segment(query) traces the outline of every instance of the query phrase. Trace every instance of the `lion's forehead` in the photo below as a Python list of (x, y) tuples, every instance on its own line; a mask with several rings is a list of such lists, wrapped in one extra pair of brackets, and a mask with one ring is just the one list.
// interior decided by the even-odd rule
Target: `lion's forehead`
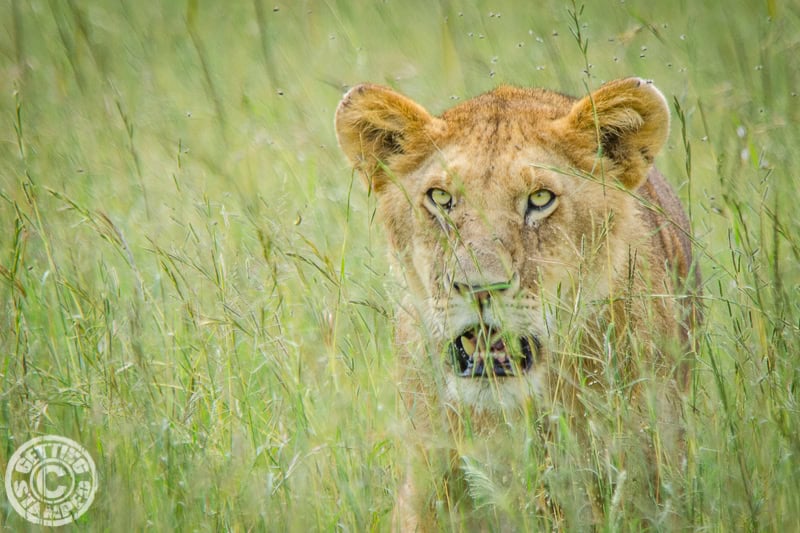
[(499, 148), (495, 148), (476, 142), (472, 138), (452, 142), (443, 146), (418, 169), (415, 181), (421, 188), (440, 187), (485, 199), (493, 198), (504, 199), (509, 195), (524, 194), (542, 187), (550, 188), (558, 194), (568, 178), (556, 170), (565, 167), (566, 162), (563, 157), (533, 143), (509, 144)]
[(497, 119), (503, 119), (507, 122), (514, 122), (528, 124), (534, 124), (544, 121), (552, 121), (568, 113), (575, 100), (570, 97), (548, 90), (536, 88), (525, 88), (505, 86), (500, 86), (494, 90), (471, 99), (446, 111), (441, 118), (449, 122), (459, 125), (462, 129), (466, 129), (471, 123), (489, 123)]

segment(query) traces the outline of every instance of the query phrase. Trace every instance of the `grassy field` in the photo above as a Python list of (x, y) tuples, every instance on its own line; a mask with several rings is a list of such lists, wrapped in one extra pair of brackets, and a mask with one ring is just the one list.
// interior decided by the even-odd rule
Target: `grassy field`
[[(797, 215), (800, 163), (800, 3), (779, 0), (716, 2), (607, 1), (578, 6), (563, 2), (461, 1), (174, 1), (152, 2), (10, 0), (0, 10), (0, 467), (24, 441), (42, 434), (66, 435), (86, 446), (96, 461), (101, 483), (93, 507), (70, 529), (92, 531), (387, 530), (400, 474), (402, 436), (391, 353), (392, 311), (400, 292), (387, 267), (381, 229), (373, 219), (374, 204), (337, 149), (332, 123), (335, 107), (344, 89), (363, 80), (391, 85), (435, 112), (502, 83), (541, 86), (579, 95), (609, 79), (633, 75), (654, 79), (673, 107), (673, 132), (657, 164), (675, 185), (690, 211), (703, 273), (707, 321), (699, 335), (700, 353), (687, 410), (689, 457), (683, 480), (683, 513), (691, 528), (714, 531), (791, 531), (800, 527), (800, 221)], [(521, 530), (542, 527), (534, 508), (486, 506), (490, 517), (509, 511)], [(2, 497), (0, 517), (7, 531), (29, 528)], [(635, 528), (622, 515), (604, 526), (608, 530)]]

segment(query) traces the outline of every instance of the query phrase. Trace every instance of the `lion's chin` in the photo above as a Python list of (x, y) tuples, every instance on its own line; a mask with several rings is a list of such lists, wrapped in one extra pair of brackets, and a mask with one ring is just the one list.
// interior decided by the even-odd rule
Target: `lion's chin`
[(449, 359), (455, 374), (463, 378), (510, 378), (522, 376), (533, 367), (535, 356), (541, 348), (536, 336), (515, 336), (490, 328), (475, 326), (464, 331), (449, 343), (448, 348)]
[(497, 415), (501, 413), (509, 414), (523, 410), (531, 401), (538, 402), (544, 393), (544, 382), (542, 373), (538, 367), (534, 366), (530, 371), (518, 376), (499, 379), (466, 379), (451, 373), (445, 377), (444, 401), (452, 407), (457, 407), (469, 408), (473, 414), (484, 414)]

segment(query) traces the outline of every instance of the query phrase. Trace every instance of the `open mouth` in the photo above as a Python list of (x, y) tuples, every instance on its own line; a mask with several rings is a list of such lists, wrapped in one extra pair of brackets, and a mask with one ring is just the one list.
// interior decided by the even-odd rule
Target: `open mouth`
[(456, 374), (461, 377), (476, 378), (493, 376), (498, 377), (509, 377), (518, 376), (529, 370), (533, 365), (534, 354), (539, 351), (539, 341), (534, 337), (523, 336), (519, 337), (510, 337), (497, 330), (475, 327), (464, 332), (451, 342), (449, 349), (449, 354)]

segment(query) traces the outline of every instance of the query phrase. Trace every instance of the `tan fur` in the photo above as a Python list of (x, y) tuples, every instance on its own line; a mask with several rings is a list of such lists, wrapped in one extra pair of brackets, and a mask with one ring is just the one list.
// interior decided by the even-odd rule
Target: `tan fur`
[[(607, 390), (620, 385), (607, 382), (610, 351), (625, 383), (653, 382), (664, 406), (657, 416), (676, 426), (678, 400), (687, 380), (689, 327), (694, 306), (677, 304), (679, 297), (700, 281), (694, 278), (688, 224), (678, 198), (652, 165), (669, 132), (669, 112), (664, 97), (653, 85), (636, 77), (610, 82), (580, 100), (549, 91), (504, 86), (454, 107), (436, 118), (409, 99), (385, 87), (361, 84), (346, 93), (336, 112), (336, 129), (341, 148), (375, 193), (393, 253), (409, 291), (397, 315), (397, 348), (405, 401), (420, 439), (418, 454), (425, 454), (440, 429), (451, 435), (463, 432), (462, 417), (442, 414), (469, 411), (473, 431), (490, 435), (497, 423), (534, 401), (539, 408), (581, 416), (581, 389)], [(537, 339), (540, 345), (532, 369), (517, 377), (461, 378), (447, 365), (447, 345), (476, 323)], [(401, 529), (416, 527), (423, 513), (421, 491), (410, 477), (401, 489), (396, 518)], [(529, 208), (528, 195), (543, 188), (556, 194), (556, 203), (544, 213)], [(446, 190), (454, 198), (452, 208), (445, 213), (430, 202), (430, 189)], [(641, 386), (625, 387), (627, 400), (647, 411)]]

